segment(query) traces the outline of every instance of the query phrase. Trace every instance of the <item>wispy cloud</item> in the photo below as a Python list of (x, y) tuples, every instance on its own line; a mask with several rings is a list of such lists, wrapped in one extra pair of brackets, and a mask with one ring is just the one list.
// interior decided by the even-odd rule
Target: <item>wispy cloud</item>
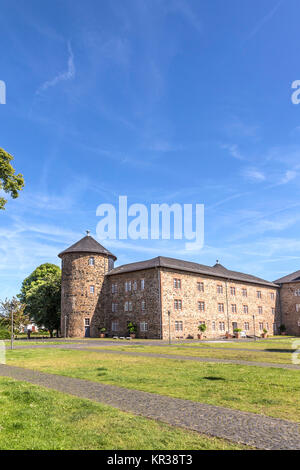
[(297, 175), (297, 172), (293, 170), (287, 170), (283, 178), (282, 178), (280, 183), (282, 184), (286, 184), (295, 179)]
[(68, 42), (68, 51), (69, 55), (67, 65), (67, 70), (64, 72), (60, 73), (53, 78), (53, 79), (46, 81), (37, 89), (36, 94), (38, 95), (47, 90), (48, 88), (56, 86), (59, 83), (63, 81), (67, 81), (73, 79), (75, 75), (75, 70), (74, 57), (70, 42)]
[(252, 30), (248, 35), (246, 39), (247, 40), (248, 40), (255, 36), (263, 27), (268, 21), (270, 21), (279, 8), (283, 2), (283, 0), (280, 0), (265, 16), (260, 19)]
[(241, 153), (237, 144), (223, 144), (222, 143), (221, 148), (228, 150), (231, 156), (235, 158), (240, 160), (244, 160), (245, 158)]
[(243, 170), (242, 174), (244, 178), (251, 182), (262, 182), (266, 180), (266, 178), (265, 174), (261, 171), (257, 169), (253, 168), (248, 168)]

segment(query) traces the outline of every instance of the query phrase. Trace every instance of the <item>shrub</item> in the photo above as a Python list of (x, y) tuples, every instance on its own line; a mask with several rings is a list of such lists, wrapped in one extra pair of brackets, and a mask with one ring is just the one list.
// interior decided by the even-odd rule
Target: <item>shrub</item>
[(0, 327), (0, 340), (9, 339), (10, 339), (11, 336), (9, 331), (6, 329), (2, 327)]

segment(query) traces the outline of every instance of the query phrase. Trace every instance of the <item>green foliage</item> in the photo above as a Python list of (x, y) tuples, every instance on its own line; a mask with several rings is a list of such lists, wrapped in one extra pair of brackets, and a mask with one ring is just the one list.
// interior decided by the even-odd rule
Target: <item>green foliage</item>
[(235, 328), (233, 331), (236, 333), (238, 333), (242, 331), (240, 328)]
[(207, 328), (206, 324), (203, 323), (198, 326), (198, 330), (202, 332), (203, 333), (205, 332)]
[(286, 328), (284, 324), (281, 324), (279, 328), (280, 332), (285, 332), (286, 330)]
[(136, 325), (134, 323), (130, 322), (129, 322), (127, 326), (130, 333), (135, 333), (137, 329)]
[(19, 297), (26, 305), (25, 311), (34, 322), (40, 327), (44, 327), (49, 330), (51, 335), (52, 335), (53, 330), (58, 330), (60, 325), (61, 291), (61, 271), (59, 267), (53, 264), (46, 263), (41, 265), (37, 268), (23, 281)]
[(11, 299), (5, 299), (4, 301), (0, 301), (0, 328), (2, 327), (6, 330), (10, 331), (11, 325), (12, 317), (13, 315), (14, 331), (15, 333), (19, 333), (24, 325), (25, 327), (29, 323), (29, 319), (25, 312), (25, 305), (18, 300), (15, 296)]
[[(13, 160), (13, 156), (6, 152), (4, 149), (0, 148), (0, 190), (2, 190), (9, 195), (14, 199), (19, 196), (19, 191), (23, 190), (24, 184), (24, 179), (22, 174), (16, 174), (11, 162)], [(6, 198), (0, 197), (0, 209), (4, 210), (7, 202)]]
[(3, 326), (0, 325), (0, 340), (2, 340), (9, 339), (10, 337), (10, 333), (8, 329)]

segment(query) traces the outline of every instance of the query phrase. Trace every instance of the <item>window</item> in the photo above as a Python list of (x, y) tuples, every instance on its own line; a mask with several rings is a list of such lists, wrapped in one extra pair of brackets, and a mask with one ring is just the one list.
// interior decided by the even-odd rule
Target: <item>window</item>
[(131, 281), (126, 281), (125, 284), (125, 292), (131, 292)]
[(113, 314), (115, 312), (117, 312), (117, 308), (118, 304), (114, 302), (112, 304), (112, 310)]
[(263, 313), (263, 309), (260, 305), (258, 308), (258, 314), (262, 314)]
[(108, 269), (109, 271), (113, 269), (114, 267), (114, 262), (113, 258), (109, 258), (108, 261)]
[(217, 293), (219, 294), (223, 294), (223, 286), (221, 285), (217, 285)]
[(243, 313), (248, 314), (248, 305), (243, 305)]
[(300, 312), (300, 304), (296, 304), (296, 312)]
[(85, 318), (85, 326), (90, 326), (90, 318)]
[(132, 303), (130, 300), (128, 303), (128, 310), (131, 311), (132, 311)]
[(219, 330), (221, 331), (225, 331), (225, 322), (219, 322)]
[(94, 286), (90, 286), (90, 294), (94, 294), (94, 290), (95, 292)]
[(220, 312), (224, 312), (224, 304), (222, 303), (218, 303), (218, 311)]
[(173, 284), (174, 288), (179, 289), (181, 288), (181, 281), (180, 279), (174, 278), (173, 280)]
[(203, 301), (198, 301), (198, 310), (201, 311), (205, 311), (205, 302)]
[(275, 315), (275, 308), (272, 308), (272, 314)]
[(131, 281), (126, 281), (125, 284), (125, 292), (130, 292), (131, 290)]
[(232, 322), (232, 327), (233, 331), (238, 328), (238, 326), (237, 322)]
[(175, 321), (175, 331), (183, 331), (183, 322), (181, 321)]
[(117, 293), (117, 289), (118, 291), (117, 287), (117, 283), (113, 284), (112, 285), (112, 293)]
[(143, 301), (141, 303), (141, 310), (144, 311), (145, 311), (146, 307), (146, 303), (147, 302)]
[(129, 303), (127, 300), (124, 305), (124, 311), (128, 311), (128, 307)]
[(237, 311), (237, 309), (236, 304), (233, 304), (231, 305), (232, 313), (236, 313)]
[(214, 321), (212, 321), (212, 331), (215, 331), (216, 329), (216, 322)]
[(204, 283), (202, 282), (197, 282), (197, 285), (198, 291), (203, 292), (204, 292)]
[(257, 298), (261, 298), (262, 296), (261, 291), (257, 291)]
[(119, 323), (117, 321), (113, 321), (112, 324), (112, 331), (118, 331), (119, 327)]
[(94, 257), (90, 257), (88, 262), (89, 266), (94, 266), (95, 262)]
[(242, 290), (242, 295), (245, 297), (247, 297), (247, 290), (248, 289), (244, 288)]
[(230, 287), (230, 292), (232, 296), (235, 296), (236, 294), (236, 288), (234, 287)]
[(174, 302), (174, 309), (177, 310), (182, 310), (182, 300), (175, 299)]
[(261, 321), (259, 324), (259, 330), (262, 331), (263, 331), (263, 324)]
[(274, 300), (275, 298), (275, 293), (273, 292), (271, 292), (270, 295), (271, 300)]
[(142, 332), (146, 332), (148, 329), (148, 323), (144, 322), (141, 322), (140, 325), (140, 331)]
[(133, 283), (133, 290), (136, 291), (137, 289), (137, 283), (136, 279)]
[(141, 279), (141, 290), (144, 290), (145, 284), (145, 280), (143, 279)]
[(245, 321), (244, 326), (245, 331), (249, 331), (250, 327), (249, 329), (249, 322), (246, 322)]
[(297, 296), (300, 296), (300, 289), (296, 289), (294, 293), (296, 297)]

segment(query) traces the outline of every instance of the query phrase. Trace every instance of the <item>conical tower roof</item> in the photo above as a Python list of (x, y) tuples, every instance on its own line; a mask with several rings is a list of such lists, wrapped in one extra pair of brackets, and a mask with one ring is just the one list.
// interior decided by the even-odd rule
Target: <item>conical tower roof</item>
[(72, 245), (68, 248), (57, 255), (61, 258), (64, 254), (71, 253), (79, 253), (79, 252), (95, 254), (103, 254), (112, 257), (116, 261), (117, 257), (109, 251), (98, 242), (92, 237), (89, 235), (87, 235), (77, 242)]

